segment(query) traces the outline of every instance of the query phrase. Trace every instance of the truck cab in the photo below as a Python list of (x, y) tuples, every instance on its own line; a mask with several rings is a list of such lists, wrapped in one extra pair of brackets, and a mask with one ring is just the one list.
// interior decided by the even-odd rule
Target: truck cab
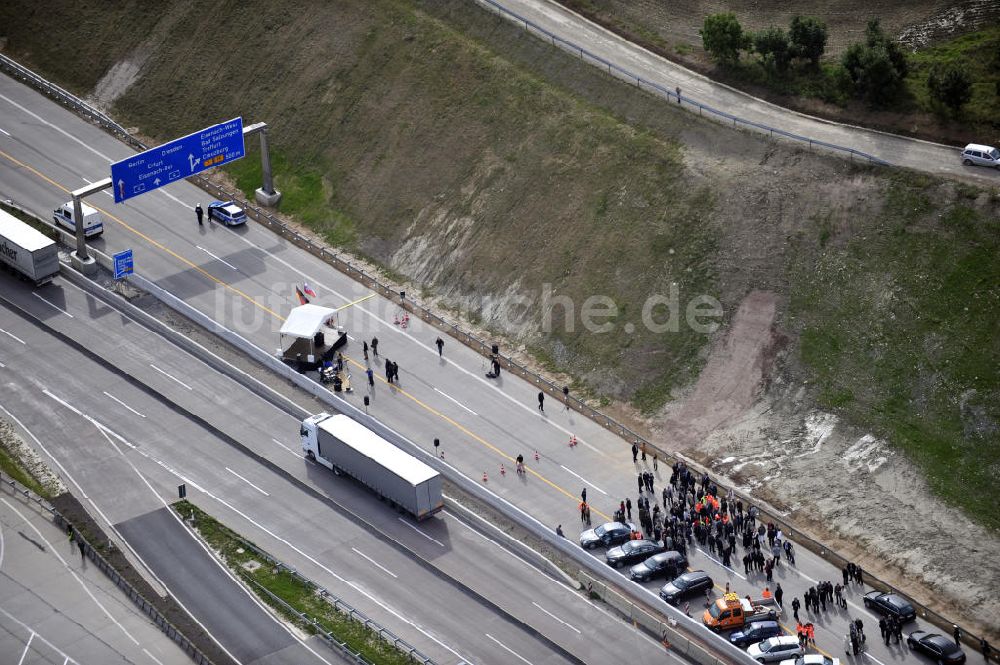
[(776, 609), (757, 604), (746, 598), (741, 598), (735, 593), (727, 593), (713, 603), (703, 614), (703, 622), (706, 627), (716, 631), (731, 630), (740, 628), (754, 621), (775, 620), (779, 614)]

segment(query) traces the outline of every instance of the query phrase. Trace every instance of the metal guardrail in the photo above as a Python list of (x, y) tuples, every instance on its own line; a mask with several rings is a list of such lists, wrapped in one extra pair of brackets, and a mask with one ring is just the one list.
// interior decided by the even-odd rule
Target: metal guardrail
[(112, 566), (101, 555), (63, 515), (44, 499), (22, 485), (15, 479), (0, 472), (0, 484), (6, 489), (10, 489), (16, 496), (34, 503), (48, 514), (54, 523), (62, 530), (70, 530), (76, 543), (83, 545), (82, 553), (88, 558), (156, 625), (189, 656), (196, 665), (214, 665), (212, 661), (206, 656), (150, 602), (140, 593)]
[[(290, 242), (314, 255), (388, 299), (399, 300), (401, 306), (485, 356), (490, 354), (493, 346), (410, 299), (400, 298), (399, 290), (384, 283), (374, 274), (346, 258), (319, 245), (237, 193), (222, 188), (202, 177), (196, 176), (190, 179), (218, 198), (236, 200), (245, 208), (248, 215)], [(572, 408), (627, 442), (634, 442), (649, 453), (655, 451), (666, 464), (681, 460), (700, 473), (708, 473), (707, 469), (682, 455), (662, 450), (638, 433), (574, 396), (564, 398), (562, 386), (521, 365), (512, 357), (500, 353), (498, 357), (505, 370), (533, 384), (553, 398), (567, 403)], [(15, 77), (35, 86), (67, 107), (80, 110), (81, 115), (92, 119), (132, 146), (145, 151), (146, 146), (130, 135), (117, 123), (61, 88), (52, 84), (0, 53), (0, 71), (16, 72)], [(773, 522), (788, 536), (811, 551), (839, 568), (843, 568), (849, 560), (825, 545), (800, 532), (796, 527), (782, 518), (777, 510), (763, 502), (722, 482), (710, 472), (709, 477), (722, 489), (730, 490), (736, 498), (761, 507), (760, 521)], [(956, 622), (911, 599), (922, 618), (949, 632)], [(874, 588), (906, 595), (904, 591), (864, 571), (865, 581)], [(851, 152), (885, 165), (892, 164), (853, 149), (812, 141), (815, 144)], [(962, 627), (964, 643), (978, 647), (980, 636)], [(506, 11), (493, 0), (474, 0)], [(506, 12), (520, 21), (535, 25), (513, 13)], [(668, 96), (677, 94), (656, 86)], [(572, 49), (584, 50), (566, 42)], [(597, 56), (592, 57), (601, 63), (605, 62)], [(564, 41), (553, 35), (555, 40)]]
[(495, 0), (475, 0), (478, 4), (495, 11), (497, 15), (522, 25), (526, 31), (548, 40), (551, 44), (585, 60), (599, 65), (611, 75), (629, 82), (634, 82), (637, 87), (648, 90), (668, 100), (673, 100), (682, 105), (687, 104), (698, 109), (699, 116), (707, 112), (712, 116), (732, 123), (734, 127), (742, 127), (759, 131), (772, 137), (777, 136), (805, 143), (811, 148), (815, 146), (850, 155), (851, 160), (856, 156), (876, 165), (893, 166), (890, 162), (856, 149), (823, 141), (743, 118), (700, 102), (693, 98), (685, 96), (639, 76), (568, 40), (558, 36), (534, 22), (503, 6)]

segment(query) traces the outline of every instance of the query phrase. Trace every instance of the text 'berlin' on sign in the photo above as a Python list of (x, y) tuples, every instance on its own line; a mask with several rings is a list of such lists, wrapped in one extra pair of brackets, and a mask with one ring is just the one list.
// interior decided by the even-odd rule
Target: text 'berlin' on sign
[(242, 118), (240, 117), (204, 129), (112, 164), (111, 177), (114, 188), (114, 200), (118, 203), (205, 170), (243, 157), (245, 153), (244, 147)]

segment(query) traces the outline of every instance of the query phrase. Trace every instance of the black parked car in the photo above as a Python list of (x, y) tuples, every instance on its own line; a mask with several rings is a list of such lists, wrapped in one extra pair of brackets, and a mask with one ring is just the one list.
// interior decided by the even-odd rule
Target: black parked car
[(635, 525), (616, 522), (609, 522), (592, 529), (587, 530), (581, 533), (580, 538), (580, 544), (585, 549), (593, 549), (600, 546), (611, 547), (629, 541), (631, 534), (635, 529)]
[(679, 576), (662, 587), (659, 593), (660, 597), (668, 603), (674, 605), (686, 596), (705, 594), (705, 589), (710, 589), (714, 586), (713, 581), (709, 575), (703, 571), (692, 571)]
[(941, 665), (961, 665), (966, 662), (966, 656), (962, 649), (951, 639), (940, 634), (928, 633), (924, 631), (913, 631), (907, 638), (907, 645), (912, 649), (922, 652)]
[(731, 643), (741, 648), (746, 648), (751, 645), (772, 637), (784, 634), (784, 630), (777, 621), (755, 621), (741, 629), (733, 632), (730, 636)]
[(641, 539), (627, 542), (620, 546), (609, 549), (606, 554), (607, 563), (613, 567), (619, 568), (626, 565), (630, 565), (648, 558), (663, 551), (663, 548), (656, 542), (651, 540)]
[[(670, 579), (685, 571), (688, 565), (686, 557), (676, 551), (667, 551), (656, 554), (633, 566), (630, 570), (630, 578), (637, 581), (647, 581), (660, 576), (666, 576)], [(672, 567), (673, 575), (668, 572)]]
[(863, 601), (866, 608), (873, 609), (882, 615), (894, 617), (904, 623), (915, 619), (916, 615), (915, 610), (911, 603), (901, 596), (894, 593), (885, 593), (877, 591), (870, 591), (864, 595)]

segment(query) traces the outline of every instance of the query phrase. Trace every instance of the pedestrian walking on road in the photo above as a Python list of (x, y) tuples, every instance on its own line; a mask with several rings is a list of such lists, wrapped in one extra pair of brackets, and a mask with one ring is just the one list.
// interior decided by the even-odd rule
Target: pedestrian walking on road
[(538, 410), (543, 413), (544, 413), (544, 393), (540, 391), (538, 394)]
[(678, 85), (675, 89), (676, 94), (677, 98), (677, 103), (681, 105), (681, 89)]
[(799, 622), (799, 611), (801, 604), (796, 596), (792, 601), (791, 606), (793, 610), (793, 615), (797, 623)]
[(625, 511), (627, 515), (627, 518), (630, 522), (632, 519), (632, 504), (630, 498), (626, 498), (624, 505)]
[(399, 384), (399, 368), (398, 363), (394, 362), (392, 364), (392, 371), (394, 383)]
[(963, 634), (961, 629), (956, 625), (958, 624), (953, 624), (953, 634), (956, 646), (960, 646), (961, 638)]
[(561, 524), (558, 524), (556, 530), (556, 534), (560, 537), (565, 537), (561, 527)]
[(81, 556), (81, 561), (85, 561), (86, 556), (85, 555), (85, 544), (81, 537), (81, 539), (77, 539), (77, 543)]
[(887, 622), (885, 618), (881, 617), (878, 624), (879, 626), (880, 634), (885, 644), (889, 646), (889, 634)]
[(655, 473), (658, 469), (658, 457), (656, 453), (654, 453), (653, 458), (653, 469)]
[(366, 374), (368, 381), (369, 387), (373, 389), (375, 384), (374, 381), (374, 374), (372, 369), (369, 366), (366, 370)]
[(444, 341), (440, 336), (436, 339), (435, 343), (437, 347), (439, 354), (439, 358), (443, 357), (443, 351)]
[(373, 336), (371, 343), (372, 352), (375, 357), (379, 357), (378, 348), (378, 338)]
[(387, 381), (391, 385), (393, 381), (392, 362), (387, 358), (385, 361), (385, 373)]
[(363, 357), (365, 361), (369, 361), (369, 346), (367, 341), (363, 341)]
[(203, 225), (203, 218), (204, 212), (199, 202), (195, 208), (195, 212), (198, 224), (201, 226)]
[(583, 487), (581, 493), (581, 497), (583, 502), (586, 503), (587, 499), (587, 492), (586, 487)]
[(631, 448), (633, 459), (633, 463), (636, 463), (638, 458), (638, 446), (634, 442)]
[(638, 490), (640, 497), (644, 489), (645, 482), (644, 478), (642, 474), (637, 474), (637, 482)]
[(847, 564), (842, 570), (843, 584), (845, 588), (848, 586), (850, 574), (849, 565), (851, 564)]
[(990, 662), (990, 658), (992, 650), (988, 642), (985, 638), (981, 638), (980, 643), (981, 652), (983, 656), (984, 660), (987, 664)]
[(779, 606), (779, 607), (783, 607), (783, 590), (780, 583), (778, 583), (774, 591), (774, 596), (775, 600)]
[(564, 398), (564, 411), (568, 411), (570, 407), (569, 402), (569, 386), (563, 386), (562, 391)]

